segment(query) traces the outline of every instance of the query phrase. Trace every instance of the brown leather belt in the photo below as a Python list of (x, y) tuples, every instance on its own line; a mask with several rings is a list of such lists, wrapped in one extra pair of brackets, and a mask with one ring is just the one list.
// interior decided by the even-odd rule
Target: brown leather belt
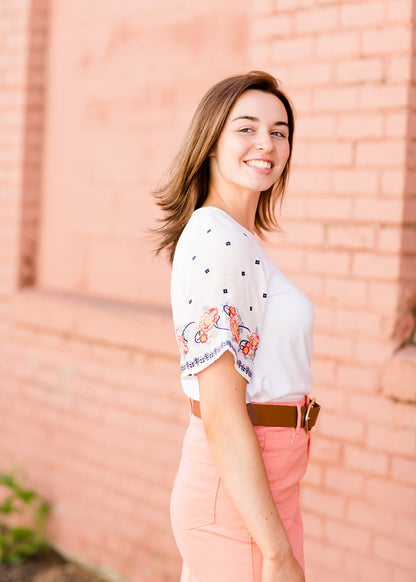
[[(298, 427), (298, 407), (274, 404), (249, 403), (247, 406), (248, 413), (253, 425), (258, 426), (281, 427)], [(315, 398), (312, 398), (308, 406), (303, 406), (300, 408), (301, 414), (300, 423), (300, 427), (305, 429), (307, 433), (312, 429), (316, 422), (321, 407), (316, 402)], [(190, 398), (191, 410), (196, 417), (201, 418), (200, 402)]]

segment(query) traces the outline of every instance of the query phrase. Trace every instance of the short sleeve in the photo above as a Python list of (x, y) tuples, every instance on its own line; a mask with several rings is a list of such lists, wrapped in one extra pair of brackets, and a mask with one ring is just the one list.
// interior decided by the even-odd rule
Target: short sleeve
[(216, 360), (227, 350), (233, 354), (237, 371), (249, 382), (252, 376), (254, 360), (257, 348), (260, 342), (267, 294), (267, 286), (259, 244), (253, 237), (243, 231), (237, 230), (230, 232), (222, 228), (207, 228), (196, 237), (177, 248), (172, 273), (172, 305), (176, 336), (181, 358), (180, 364), (182, 377), (199, 372)]

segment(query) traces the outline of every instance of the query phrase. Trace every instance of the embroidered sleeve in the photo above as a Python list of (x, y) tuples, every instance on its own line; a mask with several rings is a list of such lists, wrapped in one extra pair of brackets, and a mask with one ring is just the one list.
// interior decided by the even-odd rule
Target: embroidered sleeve
[(234, 355), (236, 369), (249, 381), (253, 372), (253, 362), (257, 348), (260, 343), (267, 289), (261, 257), (254, 252), (257, 246), (253, 246), (240, 231), (231, 236), (223, 233), (212, 237), (212, 242), (207, 235), (203, 242), (208, 244), (198, 245), (183, 255), (175, 280), (176, 284), (172, 294), (172, 302), (177, 342), (181, 357), (181, 376), (198, 373), (228, 350)]

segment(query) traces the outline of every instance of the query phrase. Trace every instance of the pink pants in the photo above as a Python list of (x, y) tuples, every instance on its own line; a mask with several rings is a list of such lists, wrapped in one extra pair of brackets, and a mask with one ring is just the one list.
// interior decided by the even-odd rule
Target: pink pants
[[(184, 440), (181, 461), (175, 481), (171, 499), (171, 521), (176, 542), (183, 559), (181, 582), (261, 582), (262, 556), (226, 491), (210, 453), (201, 420), (192, 415)], [(277, 508), (292, 545), (293, 553), (300, 564), (304, 569), (303, 542), (303, 529), (299, 503), (299, 482), (306, 470), (309, 453), (309, 435), (302, 428), (255, 427), (262, 453), (270, 485)], [(304, 405), (303, 401), (296, 403), (286, 403), (278, 405)]]

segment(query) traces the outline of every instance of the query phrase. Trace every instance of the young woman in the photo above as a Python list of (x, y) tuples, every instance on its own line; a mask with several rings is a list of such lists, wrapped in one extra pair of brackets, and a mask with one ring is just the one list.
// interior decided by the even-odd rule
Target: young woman
[(320, 407), (308, 398), (312, 381), (310, 367), (313, 339), (314, 310), (309, 300), (274, 264), (255, 236), (278, 227), (273, 212), (276, 201), (282, 201), (288, 177), (294, 130), (292, 105), (272, 75), (257, 71), (224, 79), (207, 92), (196, 111), (182, 147), (177, 156), (167, 183), (157, 193), (158, 203), (166, 212), (158, 250), (167, 249), (173, 262), (171, 291), (174, 321), (181, 358), (181, 378), (184, 391), (190, 400), (192, 413), (171, 498), (171, 518), (175, 537), (183, 559), (182, 582), (304, 582), (303, 532), (299, 506), (299, 482), (307, 467), (310, 428), (314, 425)]

